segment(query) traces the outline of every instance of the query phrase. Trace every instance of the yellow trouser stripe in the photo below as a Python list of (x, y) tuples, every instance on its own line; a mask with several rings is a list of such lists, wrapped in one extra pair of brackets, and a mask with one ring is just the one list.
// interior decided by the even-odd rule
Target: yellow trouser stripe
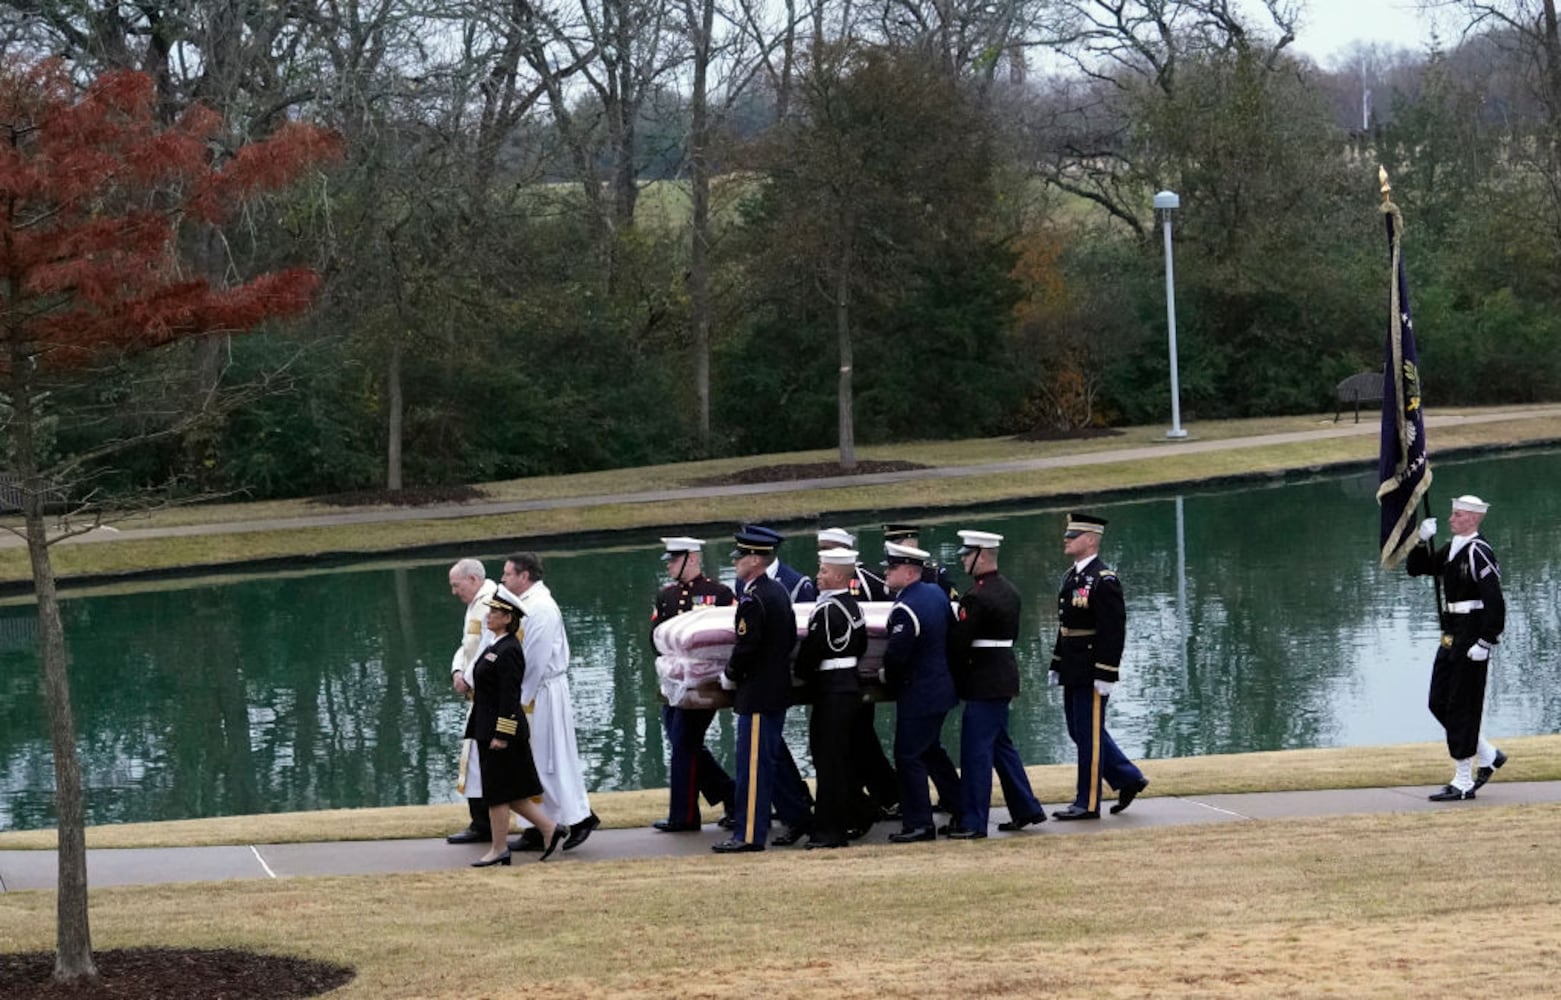
[(1090, 767), (1090, 782), (1088, 804), (1087, 808), (1092, 811), (1098, 810), (1100, 789), (1100, 759), (1102, 735), (1102, 701), (1098, 691), (1092, 689), (1092, 743)]
[(746, 817), (745, 840), (749, 843), (755, 843), (757, 779), (758, 775), (761, 717), (757, 712), (750, 716), (751, 721), (750, 734), (750, 758), (748, 772), (748, 793), (746, 807)]

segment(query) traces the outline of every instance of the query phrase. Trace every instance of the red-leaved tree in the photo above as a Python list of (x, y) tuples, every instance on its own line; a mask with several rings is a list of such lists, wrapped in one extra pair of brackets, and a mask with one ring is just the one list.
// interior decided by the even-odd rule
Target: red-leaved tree
[(0, 407), (9, 467), (18, 489), (37, 602), (41, 660), (55, 767), (58, 831), (57, 980), (95, 976), (88, 919), (83, 800), (67, 674), (67, 652), (49, 547), (69, 533), (46, 534), (46, 506), (58, 500), (73, 463), (47, 457), (47, 394), (69, 380), (90, 381), (103, 371), (101, 364), (198, 336), (245, 331), (271, 318), (299, 313), (307, 307), (319, 278), (310, 270), (287, 270), (221, 288), (182, 272), (177, 244), (181, 226), (214, 225), (248, 197), (285, 186), (311, 167), (337, 155), (338, 143), (330, 132), (289, 124), (267, 139), (224, 151), (219, 141), (221, 118), (204, 106), (193, 107), (169, 127), (156, 121), (152, 81), (140, 73), (111, 73), (79, 88), (59, 62), (0, 67)]

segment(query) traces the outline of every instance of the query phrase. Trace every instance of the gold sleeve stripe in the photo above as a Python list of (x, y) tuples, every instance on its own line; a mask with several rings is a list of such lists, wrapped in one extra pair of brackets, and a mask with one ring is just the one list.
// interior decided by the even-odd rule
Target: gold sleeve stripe
[(483, 627), (482, 623), (474, 619), (467, 622), (466, 630), (466, 634), (471, 635), (480, 635)]
[(1097, 663), (1095, 665), (1095, 669), (1105, 672), (1115, 674), (1119, 673), (1119, 666)]
[(501, 734), (506, 735), (515, 735), (518, 730), (518, 722), (514, 719), (500, 718), (496, 724), (496, 731)]

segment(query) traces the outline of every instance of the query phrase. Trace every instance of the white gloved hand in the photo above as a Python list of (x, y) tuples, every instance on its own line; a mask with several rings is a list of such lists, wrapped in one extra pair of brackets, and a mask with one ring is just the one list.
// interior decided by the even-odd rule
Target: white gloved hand
[(1116, 683), (1096, 679), (1093, 683), (1095, 691), (1103, 697), (1109, 697)]
[(737, 686), (736, 682), (723, 672), (719, 676), (720, 685), (723, 690), (734, 691)]
[(1419, 526), (1418, 533), (1419, 538), (1423, 541), (1428, 541), (1432, 539), (1436, 533), (1437, 529), (1437, 519), (1433, 517), (1424, 519)]
[(1061, 686), (1060, 678), (1058, 673), (1055, 669), (1048, 672), (1048, 682), (1050, 686)]
[(1471, 661), (1478, 662), (1487, 662), (1491, 649), (1490, 645), (1482, 639), (1477, 641), (1468, 651), (1468, 657)]

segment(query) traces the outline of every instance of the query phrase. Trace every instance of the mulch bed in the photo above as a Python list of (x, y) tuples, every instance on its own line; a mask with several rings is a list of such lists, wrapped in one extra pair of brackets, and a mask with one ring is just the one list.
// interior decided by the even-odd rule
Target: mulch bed
[(855, 469), (846, 471), (835, 462), (784, 464), (749, 468), (729, 474), (689, 481), (688, 486), (716, 486), (753, 484), (913, 470), (928, 467), (919, 463), (900, 461), (864, 461), (857, 462)]
[(1057, 429), (1037, 429), (1014, 435), (1015, 440), (1031, 442), (1073, 440), (1088, 439), (1121, 436), (1124, 432), (1117, 429), (1101, 427), (1091, 427), (1071, 430)]
[(64, 985), (52, 981), (55, 957), (52, 952), (0, 954), (0, 1000), (103, 1000), (281, 1000), (318, 996), (346, 984), (356, 975), (353, 969), (320, 962), (240, 951), (160, 948), (133, 948), (98, 951), (93, 954), (99, 974), (97, 981)]
[(362, 490), (322, 496), (313, 498), (311, 502), (323, 505), (342, 507), (379, 505), (412, 506), (424, 506), (463, 502), (484, 499), (485, 494), (470, 485), (431, 487), (411, 487), (396, 491), (382, 490)]

